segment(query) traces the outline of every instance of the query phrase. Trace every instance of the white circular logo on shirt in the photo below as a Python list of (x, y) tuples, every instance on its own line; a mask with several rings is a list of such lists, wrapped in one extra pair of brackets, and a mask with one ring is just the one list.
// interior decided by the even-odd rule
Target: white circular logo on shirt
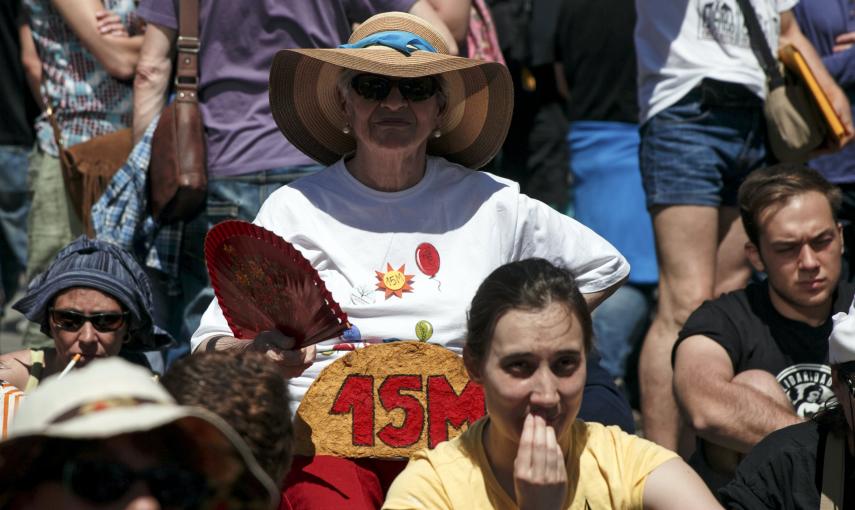
[(796, 412), (801, 417), (811, 417), (824, 407), (825, 403), (835, 397), (831, 388), (831, 370), (827, 365), (806, 363), (790, 366), (779, 373), (776, 378), (791, 401)]

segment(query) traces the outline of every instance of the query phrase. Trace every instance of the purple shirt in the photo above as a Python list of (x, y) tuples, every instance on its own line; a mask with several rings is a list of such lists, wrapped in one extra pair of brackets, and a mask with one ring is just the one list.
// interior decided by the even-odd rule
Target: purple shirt
[[(284, 167), (315, 163), (287, 141), (274, 123), (268, 99), (268, 79), (273, 57), (279, 50), (289, 48), (334, 47), (346, 41), (350, 34), (352, 22), (361, 22), (376, 13), (388, 11), (408, 11), (416, 0), (200, 0), (200, 95), (203, 120), (206, 130), (209, 174), (215, 178)], [(137, 13), (148, 22), (177, 30), (177, 0), (142, 0)]]
[[(794, 7), (793, 12), (803, 33), (812, 43), (822, 58), (824, 64), (832, 76), (847, 95), (855, 113), (855, 47), (835, 54), (832, 50), (835, 38), (843, 33), (855, 31), (855, 4), (849, 0), (802, 0)], [(855, 143), (850, 143), (839, 152), (814, 159), (809, 164), (819, 171), (830, 181), (838, 184), (847, 183), (855, 183)]]

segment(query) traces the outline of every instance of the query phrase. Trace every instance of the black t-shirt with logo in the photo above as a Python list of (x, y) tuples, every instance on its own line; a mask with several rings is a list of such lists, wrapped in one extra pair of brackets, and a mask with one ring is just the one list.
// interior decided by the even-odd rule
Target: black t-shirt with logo
[(728, 353), (736, 374), (751, 369), (762, 369), (775, 376), (801, 416), (809, 416), (818, 411), (822, 403), (832, 396), (830, 385), (830, 368), (826, 365), (828, 350), (828, 338), (833, 326), (831, 315), (848, 310), (855, 292), (855, 286), (846, 282), (839, 284), (834, 296), (832, 311), (825, 323), (817, 327), (783, 317), (773, 306), (769, 296), (768, 284), (764, 281), (706, 302), (691, 315), (680, 332), (675, 348), (686, 338), (697, 335), (703, 335), (720, 344)]
[[(766, 371), (775, 376), (800, 416), (809, 417), (821, 410), (825, 402), (833, 397), (830, 368), (827, 364), (828, 346), (827, 340), (833, 325), (831, 318), (836, 312), (847, 312), (855, 293), (855, 285), (845, 282), (839, 284), (833, 298), (832, 310), (827, 321), (817, 327), (783, 317), (773, 306), (769, 296), (768, 283), (764, 281), (706, 302), (691, 315), (680, 332), (674, 351), (684, 339), (697, 335), (706, 336), (724, 347), (730, 358), (735, 374), (755, 368)], [(689, 462), (712, 489), (717, 489), (730, 479), (708, 469), (700, 448)]]

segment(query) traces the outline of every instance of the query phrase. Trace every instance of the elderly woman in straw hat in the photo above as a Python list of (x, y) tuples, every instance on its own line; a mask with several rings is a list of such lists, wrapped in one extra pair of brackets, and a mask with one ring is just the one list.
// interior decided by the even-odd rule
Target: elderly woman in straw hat
[[(481, 281), (494, 269), (507, 262), (533, 256), (545, 257), (573, 270), (592, 309), (623, 281), (630, 270), (624, 258), (608, 243), (588, 229), (539, 202), (520, 194), (517, 184), (475, 170), (495, 156), (507, 132), (512, 112), (512, 83), (507, 69), (500, 64), (450, 56), (440, 35), (426, 21), (401, 13), (386, 13), (370, 18), (353, 33), (348, 44), (336, 49), (287, 49), (276, 54), (270, 74), (270, 103), (278, 126), (293, 144), (328, 168), (278, 190), (264, 203), (255, 222), (291, 242), (311, 262), (354, 326), (341, 337), (316, 346), (324, 355), (316, 359), (316, 347), (290, 351), (290, 340), (273, 333), (256, 338), (253, 346), (278, 362), (289, 382), (295, 408), (318, 373), (343, 353), (336, 350), (396, 339), (430, 341), (461, 353), (465, 331), (466, 308)], [(216, 299), (212, 301), (191, 341), (194, 349), (233, 349), (246, 342), (234, 339)]]
[(146, 370), (118, 358), (96, 362), (59, 380), (55, 377), (49, 379), (29, 396), (13, 423), (9, 439), (0, 442), (0, 507), (7, 509), (134, 509), (245, 509), (272, 510), (279, 501), (277, 487), (258, 465), (244, 442), (222, 419), (200, 408), (179, 406)]
[(0, 355), (0, 379), (29, 393), (44, 378), (61, 371), (70, 365), (81, 367), (98, 358), (120, 355), (140, 364), (148, 364), (142, 352), (158, 350), (172, 343), (172, 337), (154, 324), (152, 314), (152, 296), (147, 276), (131, 254), (111, 244), (81, 236), (59, 252), (48, 268), (31, 282), (26, 295), (13, 306), (31, 321), (41, 326), (41, 331), (53, 339), (54, 346), (43, 349), (29, 349)]

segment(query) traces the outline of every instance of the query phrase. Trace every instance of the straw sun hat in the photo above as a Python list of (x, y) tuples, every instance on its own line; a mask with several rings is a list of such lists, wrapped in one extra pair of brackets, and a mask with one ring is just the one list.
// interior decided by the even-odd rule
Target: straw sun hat
[(329, 165), (356, 149), (354, 137), (341, 131), (346, 123), (336, 91), (340, 70), (347, 69), (400, 78), (443, 74), (448, 102), (440, 123), (441, 137), (428, 140), (427, 152), (471, 168), (482, 167), (495, 155), (505, 139), (513, 112), (513, 84), (506, 67), (497, 63), (451, 56), (440, 34), (427, 22), (415, 16), (396, 11), (370, 17), (350, 36), (349, 45), (365, 44), (365, 38), (382, 36), (389, 32), (404, 32), (427, 43), (427, 49), (414, 49), (413, 45), (398, 50), (378, 43), (358, 48), (314, 49), (289, 49), (278, 52), (273, 61), (270, 76), (270, 102), (273, 116), (279, 128), (291, 143), (317, 161)]

